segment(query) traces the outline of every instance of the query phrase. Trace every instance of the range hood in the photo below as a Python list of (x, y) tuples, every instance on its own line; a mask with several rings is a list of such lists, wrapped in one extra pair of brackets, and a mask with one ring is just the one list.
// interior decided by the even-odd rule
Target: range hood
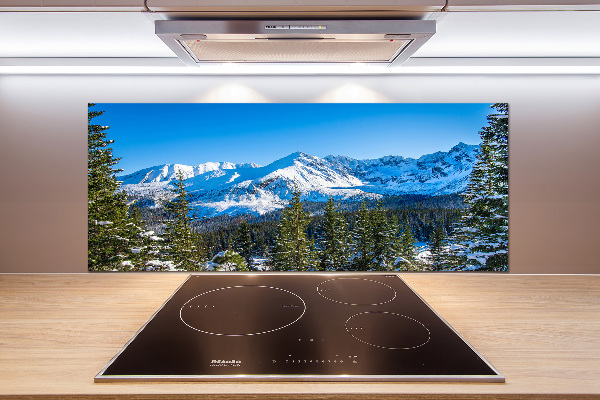
[(195, 66), (211, 63), (290, 63), (294, 64), (313, 63), (325, 64), (352, 63), (381, 64), (391, 66), (401, 65), (406, 60), (435, 33), (435, 21), (430, 20), (233, 20), (157, 20), (155, 24), (155, 32), (186, 65)]

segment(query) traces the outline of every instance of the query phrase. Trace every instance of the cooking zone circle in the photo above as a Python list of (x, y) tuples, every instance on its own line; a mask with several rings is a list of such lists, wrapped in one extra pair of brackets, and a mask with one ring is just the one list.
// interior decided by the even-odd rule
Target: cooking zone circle
[(397, 294), (394, 289), (390, 286), (381, 282), (362, 278), (337, 278), (328, 280), (321, 283), (317, 286), (317, 292), (326, 299), (335, 302), (348, 305), (380, 305), (390, 302), (395, 299)]
[(287, 290), (269, 286), (232, 286), (207, 291), (188, 300), (180, 309), (180, 318), (183, 323), (194, 330), (208, 334), (220, 336), (250, 336), (259, 335), (279, 330), (287, 327), (298, 321), (304, 315), (306, 308), (304, 300), (297, 295)]
[(363, 343), (373, 346), (385, 349), (399, 349), (406, 350), (418, 348), (428, 343), (431, 337), (430, 331), (425, 325), (413, 318), (403, 315), (390, 312), (378, 311), (370, 311), (353, 315), (346, 322), (345, 327), (347, 332), (354, 338)]

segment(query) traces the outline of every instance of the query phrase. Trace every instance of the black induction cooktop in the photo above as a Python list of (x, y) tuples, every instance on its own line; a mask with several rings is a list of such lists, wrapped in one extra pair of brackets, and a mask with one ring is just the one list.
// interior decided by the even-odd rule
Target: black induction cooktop
[(504, 377), (466, 342), (397, 275), (363, 274), (251, 274), (198, 274), (190, 276), (95, 378), (95, 382), (134, 381), (276, 380), (333, 381), (461, 381), (504, 382)]

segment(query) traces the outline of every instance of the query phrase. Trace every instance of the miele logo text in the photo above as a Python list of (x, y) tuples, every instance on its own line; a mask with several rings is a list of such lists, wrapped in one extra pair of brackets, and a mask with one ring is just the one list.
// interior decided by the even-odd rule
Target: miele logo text
[(241, 366), (241, 362), (242, 361), (233, 359), (231, 360), (217, 360), (213, 359), (210, 364), (211, 367), (221, 367), (225, 366), (232, 367)]

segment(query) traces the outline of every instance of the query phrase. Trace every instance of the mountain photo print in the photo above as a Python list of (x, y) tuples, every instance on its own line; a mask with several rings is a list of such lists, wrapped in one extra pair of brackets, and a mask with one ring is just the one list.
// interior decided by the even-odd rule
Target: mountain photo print
[(88, 270), (97, 271), (508, 271), (508, 107), (507, 103), (405, 104), (400, 103), (328, 104), (311, 103), (219, 104), (89, 103), (88, 108)]

